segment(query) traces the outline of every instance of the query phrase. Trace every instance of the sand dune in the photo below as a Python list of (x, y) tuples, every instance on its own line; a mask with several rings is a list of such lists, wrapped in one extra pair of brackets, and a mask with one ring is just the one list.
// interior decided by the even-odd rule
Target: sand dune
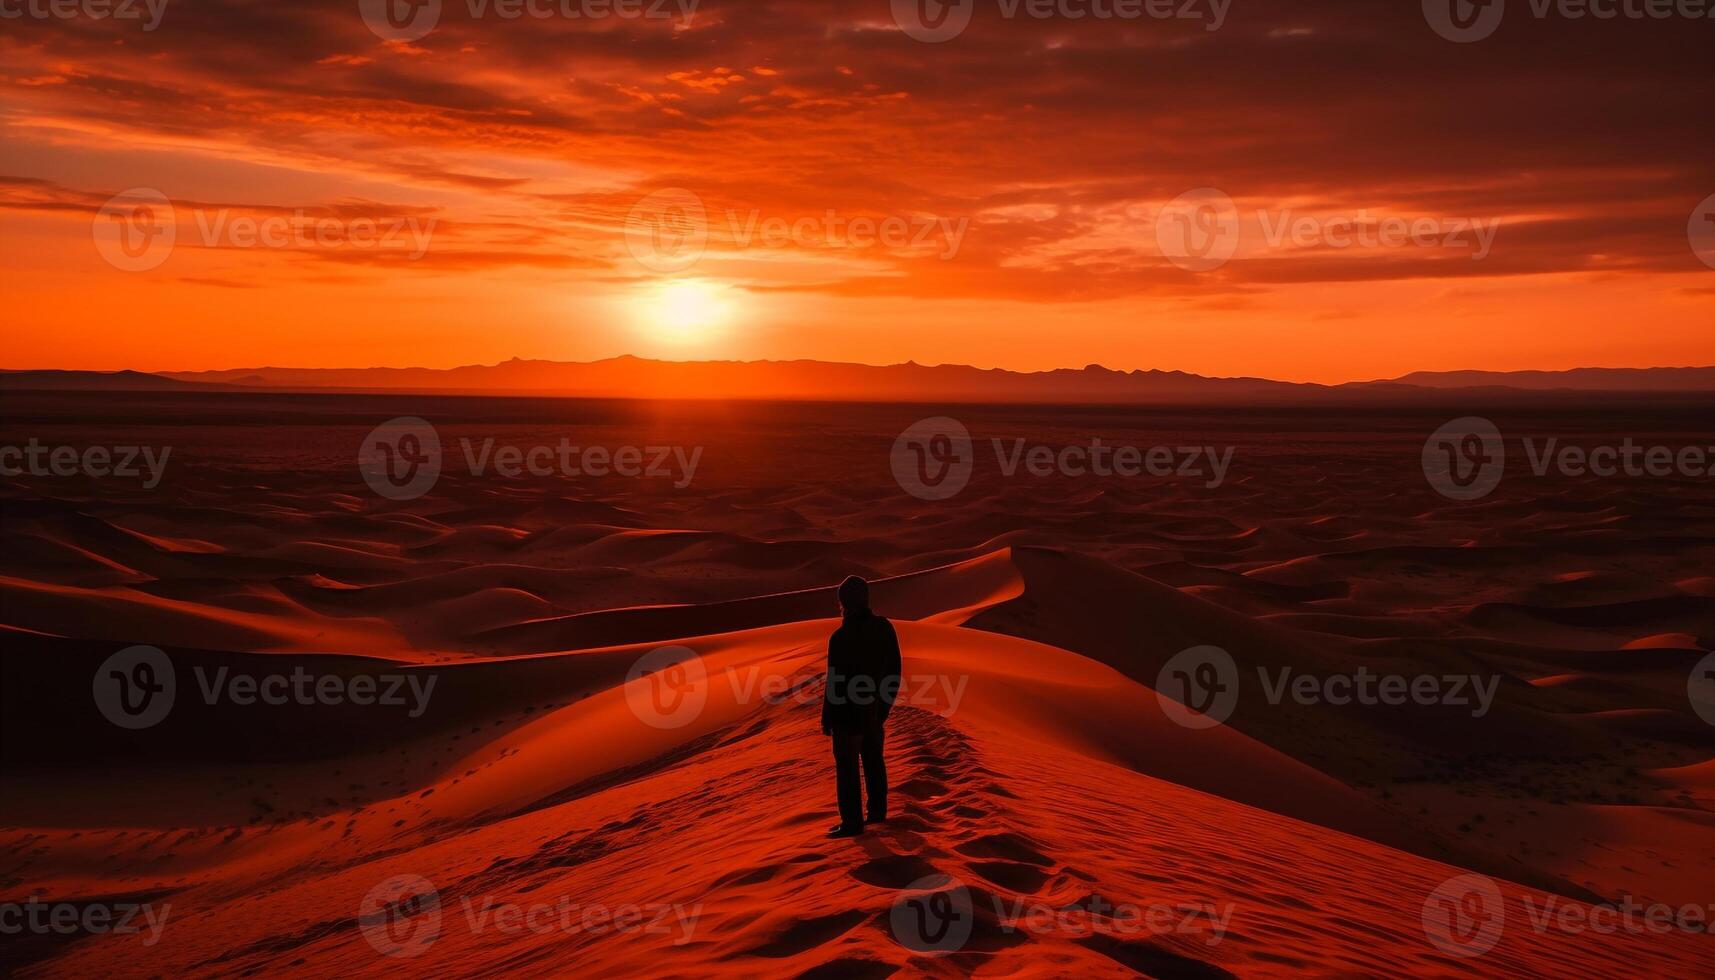
[[(1051, 974), (1286, 975), (1313, 968), (1368, 972), (1453, 970), (1459, 963), (1424, 943), (1417, 906), (1457, 869), (1140, 774), (1060, 739), (1080, 727), (1063, 715), (1009, 734), (906, 707), (893, 735), (898, 791), (898, 818), (857, 845), (829, 845), (818, 836), (829, 816), (812, 717), (790, 705), (771, 705), (653, 740), (611, 691), (495, 738), (431, 779), (432, 796), (414, 790), (348, 813), (215, 835), (192, 832), (93, 832), (76, 841), (28, 838), (38, 853), (25, 862), (62, 868), (52, 894), (166, 894), (179, 917), (148, 952), (152, 964), (173, 973), (317, 970), (369, 973), (398, 967), (371, 947), (358, 912), (367, 893), (398, 875), (422, 876), (435, 890), (442, 918), (424, 960), (442, 974), (477, 975), (498, 957), (517, 969), (547, 970), (570, 962), (587, 971), (879, 975), (901, 967)], [(1691, 976), (1710, 952), (1705, 937), (1542, 936), (1518, 925), (1550, 896), (1502, 881), (1512, 923), (1484, 964), (1491, 970), (1597, 974), (1636, 970)], [(971, 942), (945, 961), (912, 953), (892, 924), (892, 908), (904, 896), (964, 887), (977, 913)], [(498, 928), (483, 912), (565, 902), (577, 909), (635, 907), (666, 924), (614, 943), (599, 923), (543, 933)], [(1090, 906), (1162, 909), (1175, 928), (1158, 932), (1095, 919), (1099, 931), (1007, 929), (1010, 910)], [(56, 975), (119, 971), (137, 948), (115, 941), (69, 947), (47, 964)], [(582, 731), (624, 732), (626, 752), (591, 769)], [(1083, 739), (1098, 738), (1110, 719), (1084, 715)], [(250, 896), (263, 881), (266, 915)]]
[[(366, 892), (398, 874), (431, 880), (443, 910), (430, 956), (439, 973), (476, 974), (496, 955), (524, 969), (568, 960), (601, 971), (882, 971), (924, 961), (899, 941), (890, 905), (934, 874), (952, 875), (978, 903), (974, 941), (944, 965), (989, 970), (1283, 974), (1316, 965), (1362, 971), (1451, 968), (1453, 962), (1423, 943), (1415, 909), (1455, 869), (1328, 829), (1378, 820), (1351, 791), (1227, 729), (1193, 734), (1149, 710), (1150, 693), (1091, 661), (1033, 643), (951, 626), (906, 625), (914, 667), (970, 678), (969, 709), (942, 714), (928, 706), (904, 707), (894, 737), (900, 816), (857, 847), (826, 844), (816, 831), (829, 817), (810, 712), (792, 700), (745, 704), (724, 676), (751, 667), (813, 685), (825, 620), (709, 638), (699, 652), (709, 673), (707, 708), (683, 728), (653, 728), (632, 711), (617, 660), (595, 653), (447, 665), (460, 689), (516, 683), (555, 697), (585, 685), (594, 693), (529, 721), (497, 727), (461, 744), (430, 738), (409, 753), (437, 763), (400, 770), (387, 758), (344, 757), (337, 779), (324, 766), (152, 772), (152, 784), (256, 777), (276, 799), (319, 795), (337, 781), (404, 776), (383, 799), (294, 819), (285, 814), (229, 832), (91, 829), (74, 835), (19, 832), (11, 843), (21, 867), (54, 895), (148, 894), (170, 900), (180, 919), (148, 954), (166, 972), (267, 971), (290, 968), (375, 972), (395, 964), (374, 954), (355, 914)], [(1641, 964), (1685, 974), (1709, 952), (1701, 936), (1653, 940), (1595, 935), (1547, 940), (1521, 928), (1507, 934), (1488, 963), (1598, 973)], [(668, 907), (689, 918), (674, 931), (603, 944), (599, 932), (505, 933), (481, 920), (485, 907), (559, 902), (564, 895), (578, 905)], [(1114, 904), (1169, 908), (1176, 923), (1204, 905), (1227, 917), (1218, 936), (1210, 920), (1162, 935), (1110, 928), (1094, 935), (1005, 929), (1008, 908), (1086, 904), (1094, 894)], [(136, 950), (117, 940), (71, 947), (50, 961), (53, 974), (119, 971)], [(154, 816), (172, 828), (219, 819), (199, 801)], [(1514, 918), (1541, 893), (1502, 882)], [(61, 783), (60, 799), (91, 798), (101, 785), (93, 775), (82, 793)], [(1314, 823), (1270, 813), (1315, 803)], [(249, 895), (264, 881), (268, 913), (259, 916)], [(1184, 785), (1216, 780), (1215, 797)], [(1296, 899), (1312, 883), (1316, 905)]]
[[(1711, 957), (1707, 934), (1621, 935), (1531, 929), (1530, 914), (1552, 900), (1583, 912), (1624, 898), (1707, 905), (1715, 845), (1709, 772), (1715, 733), (1686, 703), (1687, 674), (1711, 648), (1707, 491), (1543, 482), (1466, 506), (1398, 486), (1417, 449), (1385, 426), (1365, 441), (1318, 431), (1255, 442), (1245, 421), (1102, 416), (1112, 439), (1237, 440), (1250, 468), (1223, 487), (977, 480), (954, 507), (922, 507), (875, 466), (906, 409), (831, 410), (800, 443), (738, 410), (706, 433), (713, 474), (686, 495), (640, 481), (608, 486), (450, 474), (421, 501), (379, 500), (324, 446), (331, 433), (361, 440), (376, 404), (315, 399), (244, 405), (271, 434), (213, 426), (178, 431), (185, 469), (156, 493), (9, 478), (0, 497), (1, 897), (170, 902), (173, 921), (143, 959), (134, 938), (28, 938), (0, 955), (20, 975), (379, 972), (407, 966), (472, 977), (494, 971), (788, 976), (1370, 974), (1697, 975)], [(908, 692), (892, 734), (897, 819), (855, 843), (824, 842), (832, 795), (814, 709), (836, 582), (847, 573), (867, 574), (906, 646)], [(202, 703), (191, 676), (282, 673), (301, 668), (319, 677), (434, 682), (432, 697), (404, 705)], [(1470, 676), (1494, 685), (1485, 706), (1344, 704), (1270, 696), (1272, 676), (1334, 678), (1360, 670), (1409, 676)], [(135, 642), (162, 648), (184, 680), (169, 717), (143, 732), (115, 729), (90, 700), (96, 666)], [(1463, 961), (1436, 947), (1420, 919), (1437, 886), (1466, 872), (1489, 876), (1504, 895), (1506, 930), (1488, 955)], [(440, 937), (415, 961), (378, 954), (359, 904), (397, 874), (428, 878), (442, 903)], [(1180, 726), (1155, 690), (1170, 660), (1207, 645), (1232, 657), (1237, 703), (1223, 726)], [(471, 911), (565, 901), (579, 907), (650, 906), (691, 920), (683, 931), (506, 931)], [(1087, 907), (1092, 898), (1139, 907), (1230, 911), (1219, 937), (1205, 915), (1187, 928), (1009, 928), (1007, 910)], [(913, 949), (892, 919), (896, 905), (937, 895), (973, 900), (973, 937), (948, 958)], [(1075, 433), (1092, 421), (972, 409), (983, 432)], [(544, 425), (504, 400), (445, 406), (448, 437), (467, 430), (454, 409), (501, 427)], [(660, 684), (690, 678), (698, 709), (671, 725), (649, 715)], [(585, 429), (642, 438), (674, 410), (618, 420), (604, 407)], [(696, 671), (674, 675), (650, 658), (664, 645), (689, 650)], [(128, 420), (133, 437), (171, 414), (149, 401)]]

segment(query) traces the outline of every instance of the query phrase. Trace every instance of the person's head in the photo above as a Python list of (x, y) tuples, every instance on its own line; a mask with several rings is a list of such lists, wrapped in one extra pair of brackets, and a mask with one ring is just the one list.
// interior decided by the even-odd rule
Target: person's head
[(867, 612), (869, 608), (869, 587), (867, 581), (857, 576), (850, 576), (841, 583), (837, 591), (839, 601), (844, 615), (848, 617)]

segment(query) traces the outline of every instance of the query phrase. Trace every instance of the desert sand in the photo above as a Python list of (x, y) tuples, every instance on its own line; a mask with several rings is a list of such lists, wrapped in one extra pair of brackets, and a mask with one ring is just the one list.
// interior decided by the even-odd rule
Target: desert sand
[[(673, 403), (305, 394), (8, 392), (0, 442), (172, 446), (160, 485), (81, 477), (6, 477), (0, 572), (4, 722), (0, 901), (148, 904), (168, 912), (158, 935), (10, 936), (0, 957), (16, 975), (373, 975), (408, 968), (438, 975), (885, 976), (1710, 975), (1715, 940), (1696, 928), (1649, 933), (1530, 926), (1541, 907), (1587, 911), (1627, 900), (1708, 907), (1715, 897), (1715, 731), (1686, 704), (1686, 676), (1715, 644), (1715, 496), (1706, 480), (1512, 476), (1483, 501), (1445, 500), (1424, 482), (1418, 451), (1445, 413), (1049, 408)], [(873, 577), (876, 609), (899, 625), (908, 690), (890, 728), (893, 818), (854, 841), (826, 841), (834, 790), (815, 710), (837, 582), (848, 573)], [(1226, 479), (1005, 477), (985, 455), (962, 495), (936, 503), (906, 494), (888, 470), (892, 439), (919, 417), (956, 413), (978, 440), (1233, 447)], [(461, 440), (700, 448), (694, 480), (476, 475), (451, 461), (431, 491), (408, 502), (377, 496), (359, 476), (357, 448), (375, 424), (407, 414), (431, 420), (451, 456)], [(1328, 676), (1361, 666), (1405, 675), (1464, 673), (1495, 680), (1492, 708), (1267, 703), (1258, 671)], [(300, 667), (322, 676), (433, 679), (432, 697), (415, 706), (200, 704), (190, 672), (284, 673)], [(1510, 432), (1707, 443), (1708, 405), (1667, 402), (1602, 410), (1505, 407), (1495, 419)], [(112, 726), (90, 698), (98, 665), (134, 643), (160, 648), (183, 678), (170, 716), (140, 732)], [(1209, 644), (1240, 664), (1239, 707), (1222, 726), (1178, 725), (1154, 689), (1170, 658)], [(1438, 887), (1465, 873), (1495, 882), (1507, 922), (1490, 951), (1466, 958), (1436, 946), (1422, 918)], [(916, 948), (899, 912), (940, 895), (969, 905), (970, 936), (954, 951)], [(666, 676), (636, 670), (664, 645), (685, 649), (696, 669), (671, 692), (697, 706), (665, 726), (647, 710)], [(1155, 913), (1140, 926), (1112, 909)]]

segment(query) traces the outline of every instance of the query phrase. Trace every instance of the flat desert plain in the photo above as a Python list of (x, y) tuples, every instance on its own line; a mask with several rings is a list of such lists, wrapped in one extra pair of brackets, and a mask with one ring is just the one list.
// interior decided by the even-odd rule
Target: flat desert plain
[[(4, 794), (0, 794), (0, 897), (10, 915), (111, 913), (127, 927), (13, 930), (0, 957), (16, 976), (429, 975), (742, 976), (1711, 975), (1715, 942), (1688, 913), (1715, 903), (1715, 727), (1693, 700), (1715, 638), (1715, 483), (1705, 476), (1535, 472), (1529, 447), (1710, 446), (1711, 403), (1534, 395), (1483, 405), (1195, 409), (667, 402), (333, 394), (16, 392), (4, 394), (0, 446), (146, 447), (165, 462), (153, 477), (9, 471), (0, 496)], [(857, 840), (824, 840), (834, 813), (829, 754), (816, 717), (836, 583), (854, 573), (873, 579), (876, 609), (898, 624), (906, 684), (889, 730), (893, 815)], [(1505, 435), (1505, 474), (1487, 496), (1452, 500), (1425, 477), (1424, 442), (1446, 421), (1486, 417)], [(914, 422), (953, 417), (971, 436), (968, 483), (942, 500), (907, 492), (894, 442)], [(358, 460), (377, 425), (422, 418), (440, 442), (440, 472), (410, 495), (373, 488)], [(1093, 473), (1077, 461), (1095, 445), (1165, 451), (1171, 473)], [(637, 476), (563, 471), (561, 445), (640, 462)]]

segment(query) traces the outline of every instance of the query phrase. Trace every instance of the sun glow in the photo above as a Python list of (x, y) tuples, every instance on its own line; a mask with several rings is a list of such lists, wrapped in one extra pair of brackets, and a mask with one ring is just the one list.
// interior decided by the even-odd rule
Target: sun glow
[(671, 280), (651, 288), (638, 301), (641, 322), (651, 335), (658, 339), (679, 343), (707, 340), (733, 313), (734, 302), (731, 289), (702, 280)]

